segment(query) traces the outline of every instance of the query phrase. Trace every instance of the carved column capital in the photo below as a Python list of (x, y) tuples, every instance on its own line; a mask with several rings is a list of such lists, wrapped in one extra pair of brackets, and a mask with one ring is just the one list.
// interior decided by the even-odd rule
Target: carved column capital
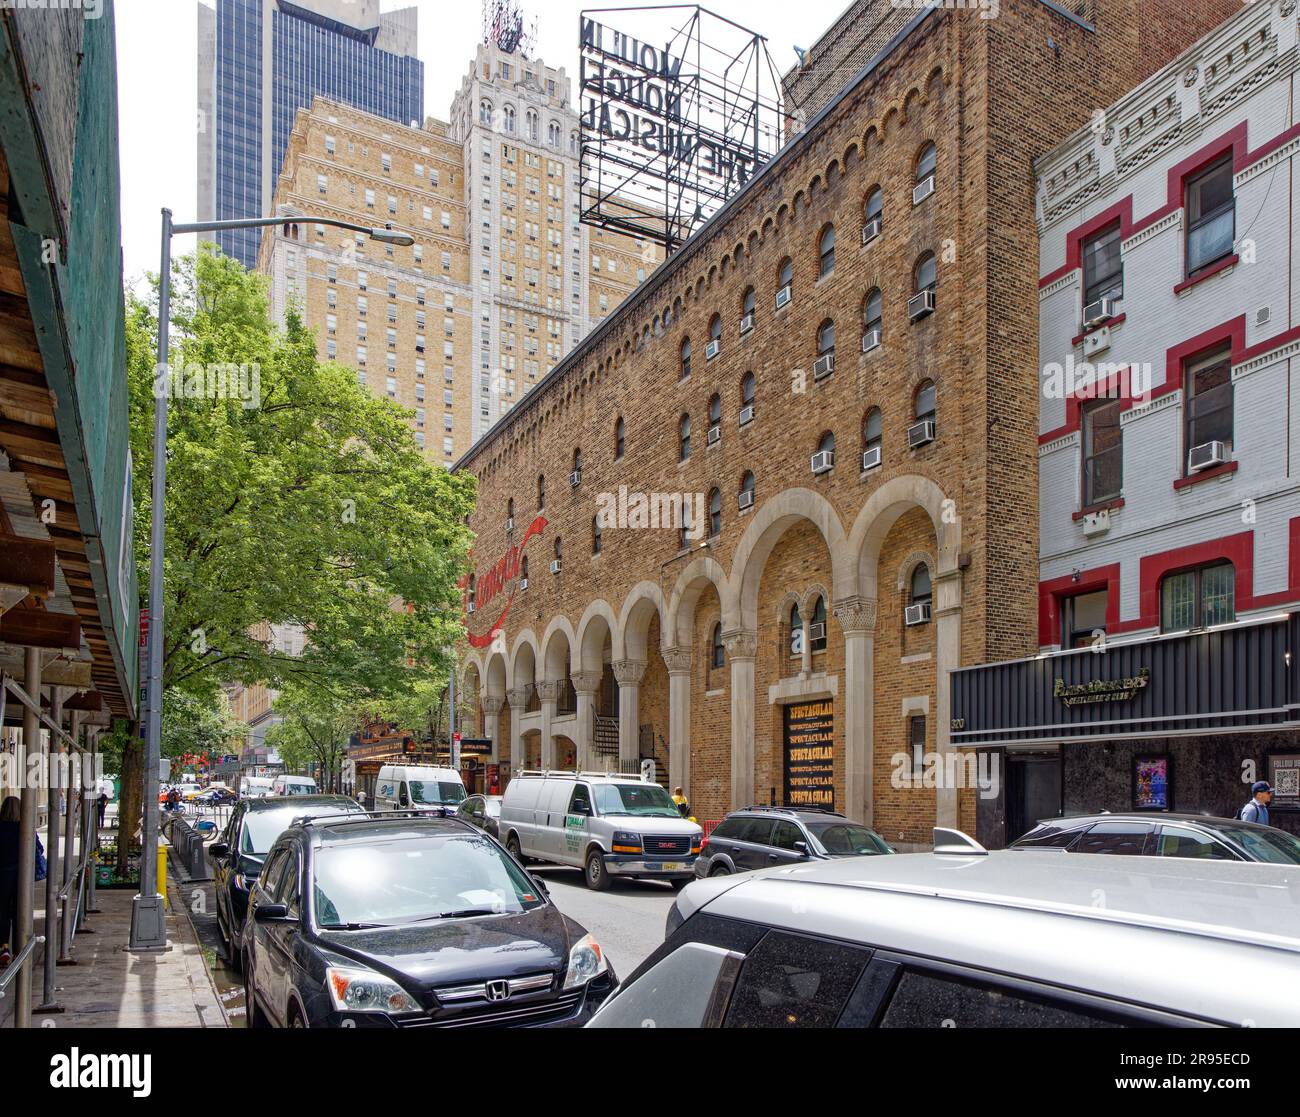
[(722, 636), (728, 659), (735, 661), (754, 660), (757, 654), (757, 635), (754, 631), (740, 630), (724, 632)]
[(513, 709), (521, 711), (525, 709), (531, 696), (532, 690), (532, 684), (525, 684), (525, 685), (512, 688), (506, 693), (510, 704)]
[(595, 693), (599, 687), (601, 676), (599, 672), (575, 672), (570, 675), (575, 691), (579, 694), (587, 695)]
[(877, 612), (877, 600), (855, 596), (834, 603), (832, 611), (845, 635), (871, 635), (875, 633)]
[(549, 701), (554, 702), (560, 697), (564, 683), (563, 680), (545, 680), (536, 684), (536, 691), (539, 698), (544, 702)]
[(483, 695), (480, 700), (484, 713), (490, 716), (498, 716), (501, 712), (505, 703), (505, 695)]
[(633, 660), (623, 660), (612, 663), (612, 667), (616, 680), (620, 686), (635, 686), (639, 684), (644, 676), (646, 668), (646, 663)]
[(670, 676), (689, 674), (692, 663), (692, 652), (690, 646), (680, 646), (662, 649), (662, 654)]

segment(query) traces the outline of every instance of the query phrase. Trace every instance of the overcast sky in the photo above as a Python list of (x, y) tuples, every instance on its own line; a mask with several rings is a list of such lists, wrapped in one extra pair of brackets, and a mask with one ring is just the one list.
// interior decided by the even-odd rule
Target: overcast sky
[[(194, 220), (196, 202), (196, 0), (116, 0), (119, 77), (123, 227), (126, 275), (130, 283), (159, 266), (159, 213), (164, 204), (172, 209), (177, 223)], [(425, 114), (444, 120), (481, 35), (481, 0), (413, 0), (419, 10), (420, 56), (425, 65)], [(782, 74), (797, 60), (792, 46), (808, 47), (845, 8), (849, 0), (709, 0), (707, 7), (767, 37), (773, 61)], [(538, 44), (534, 54), (553, 66), (565, 66), (576, 85), (579, 14), (584, 8), (621, 6), (616, 0), (524, 0), (524, 10), (537, 18)], [(177, 238), (176, 251), (190, 251), (194, 238)], [(411, 6), (398, 0), (383, 0), (383, 10)], [(605, 20), (612, 27), (619, 26), (617, 16)]]

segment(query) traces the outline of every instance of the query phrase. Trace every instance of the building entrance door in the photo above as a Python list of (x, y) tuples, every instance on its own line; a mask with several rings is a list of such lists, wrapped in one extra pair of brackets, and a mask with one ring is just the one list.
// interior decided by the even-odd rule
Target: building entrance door
[(1041, 819), (1060, 815), (1062, 807), (1060, 755), (1054, 754), (1007, 754), (1006, 821), (1006, 841), (1008, 845), (1022, 836)]

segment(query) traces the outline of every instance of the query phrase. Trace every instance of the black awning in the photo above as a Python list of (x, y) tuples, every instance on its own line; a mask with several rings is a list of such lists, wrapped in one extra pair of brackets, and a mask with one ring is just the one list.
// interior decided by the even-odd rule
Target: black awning
[(1138, 641), (954, 670), (952, 677), (952, 743), (957, 746), (1045, 743), (1091, 737), (1109, 738), (1269, 729), (1300, 725), (1294, 649), (1300, 650), (1300, 613), (1211, 629)]

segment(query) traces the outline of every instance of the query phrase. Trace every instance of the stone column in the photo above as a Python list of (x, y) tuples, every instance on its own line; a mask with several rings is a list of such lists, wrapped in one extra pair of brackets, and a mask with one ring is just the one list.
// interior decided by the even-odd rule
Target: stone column
[(682, 786), (689, 800), (691, 791), (690, 780), (691, 675), (692, 653), (689, 646), (663, 649), (663, 654), (669, 677), (669, 783), (673, 786)]
[(483, 711), (485, 736), (489, 737), (492, 742), (492, 750), (490, 756), (491, 762), (499, 762), (501, 758), (500, 740), (499, 717), (505, 703), (505, 695), (498, 695), (484, 694), (480, 700)]
[(619, 751), (620, 769), (626, 771), (636, 770), (639, 753), (639, 686), (646, 669), (646, 663), (632, 660), (623, 660), (612, 663), (612, 668), (619, 687), (618, 696), (619, 720)]
[(531, 683), (509, 689), (507, 696), (511, 710), (511, 725), (508, 758), (511, 777), (524, 766), (526, 755), (523, 739), (522, 721), (531, 692)]
[(754, 803), (754, 768), (755, 752), (754, 737), (755, 663), (757, 647), (757, 633), (750, 631), (736, 630), (722, 634), (731, 671), (731, 800), (728, 810), (740, 809)]
[(874, 639), (877, 604), (876, 600), (854, 596), (834, 603), (833, 614), (843, 631), (845, 646), (845, 678), (844, 699), (846, 812), (851, 819), (869, 826), (873, 825), (874, 803)]
[(570, 675), (576, 694), (576, 727), (575, 732), (576, 760), (578, 770), (588, 770), (594, 767), (592, 752), (594, 737), (595, 698), (601, 679), (601, 673), (580, 671)]
[(555, 748), (552, 730), (552, 722), (555, 717), (558, 699), (564, 684), (562, 680), (548, 680), (537, 683), (537, 692), (541, 702), (541, 767), (546, 770), (553, 769), (556, 765)]
[[(955, 767), (948, 764), (948, 755), (952, 752), (951, 733), (951, 672), (960, 665), (961, 643), (961, 573), (958, 568), (937, 574), (933, 581), (934, 603), (933, 616), (936, 624), (935, 645), (936, 680), (935, 745), (942, 771), (946, 774)], [(936, 789), (936, 826), (957, 828), (959, 820), (957, 788), (945, 786)]]

